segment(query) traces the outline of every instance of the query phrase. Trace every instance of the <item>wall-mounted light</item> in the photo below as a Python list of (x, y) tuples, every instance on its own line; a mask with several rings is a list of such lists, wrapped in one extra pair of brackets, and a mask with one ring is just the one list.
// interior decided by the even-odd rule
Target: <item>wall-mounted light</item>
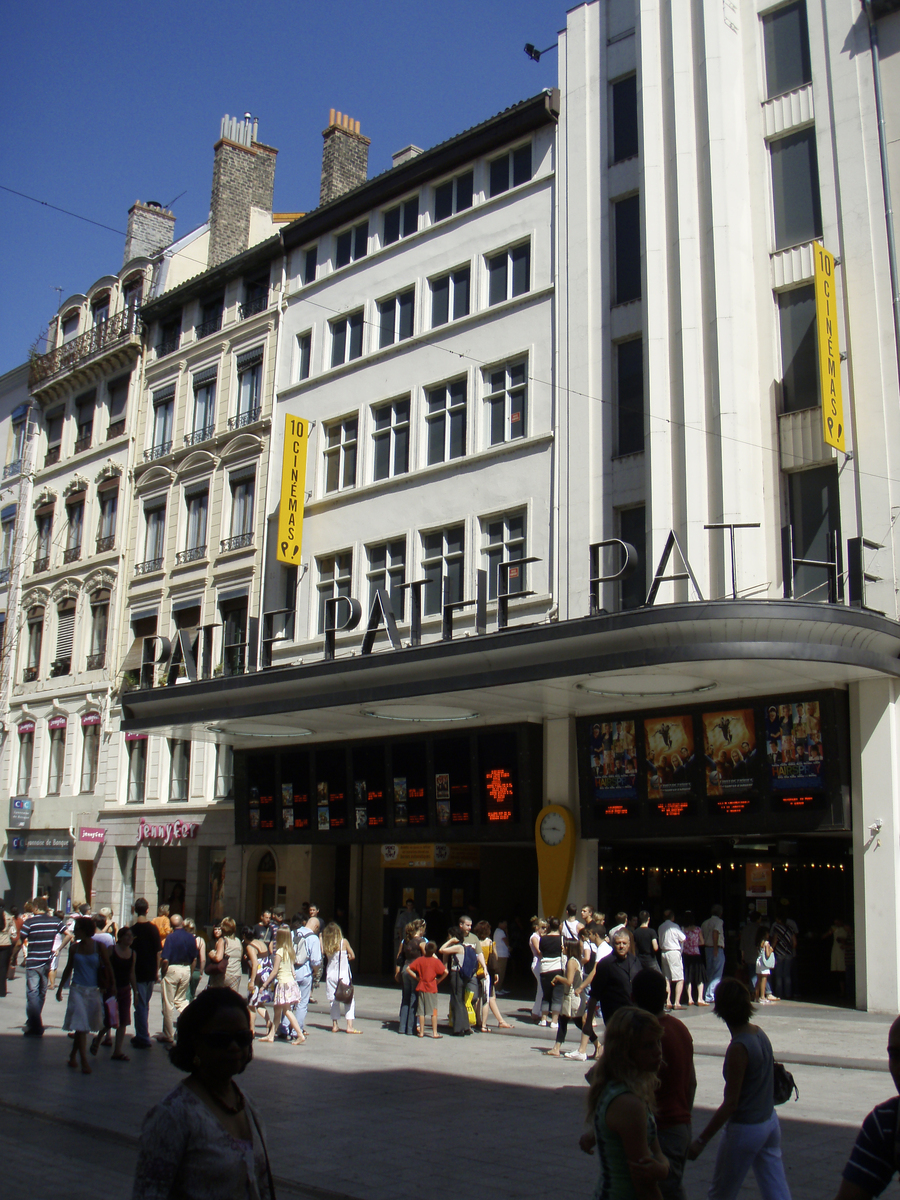
[(537, 50), (533, 44), (529, 43), (524, 46), (524, 51), (529, 58), (535, 62), (539, 62), (542, 54), (544, 54), (558, 46), (558, 43), (555, 43), (551, 46), (543, 50)]

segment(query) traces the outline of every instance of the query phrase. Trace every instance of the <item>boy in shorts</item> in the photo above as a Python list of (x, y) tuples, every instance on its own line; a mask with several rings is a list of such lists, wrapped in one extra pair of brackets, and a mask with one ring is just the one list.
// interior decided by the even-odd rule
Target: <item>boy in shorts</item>
[(418, 1037), (423, 1037), (426, 1018), (430, 1015), (432, 1030), (431, 1037), (437, 1039), (443, 1037), (437, 1031), (438, 1018), (437, 1001), (438, 984), (447, 976), (448, 972), (441, 959), (436, 957), (437, 946), (435, 942), (429, 940), (425, 945), (423, 954), (417, 959), (411, 961), (406, 968), (407, 972), (417, 980), (416, 992), (417, 996)]

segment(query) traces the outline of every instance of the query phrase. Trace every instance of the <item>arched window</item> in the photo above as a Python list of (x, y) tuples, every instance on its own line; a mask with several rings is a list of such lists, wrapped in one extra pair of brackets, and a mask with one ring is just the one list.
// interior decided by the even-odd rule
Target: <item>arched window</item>
[(90, 596), (91, 622), (90, 648), (87, 663), (87, 670), (97, 670), (104, 667), (107, 638), (110, 597), (109, 589), (101, 588), (94, 591)]

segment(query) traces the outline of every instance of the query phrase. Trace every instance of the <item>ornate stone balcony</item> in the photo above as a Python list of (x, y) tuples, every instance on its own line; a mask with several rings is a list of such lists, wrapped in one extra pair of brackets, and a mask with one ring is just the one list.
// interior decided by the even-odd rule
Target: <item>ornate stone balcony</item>
[(45, 354), (35, 356), (31, 361), (29, 376), (29, 387), (32, 393), (53, 393), (55, 384), (70, 373), (88, 375), (88, 368), (94, 368), (108, 358), (110, 368), (135, 358), (139, 352), (142, 329), (140, 309), (129, 308), (98, 324), (81, 335)]

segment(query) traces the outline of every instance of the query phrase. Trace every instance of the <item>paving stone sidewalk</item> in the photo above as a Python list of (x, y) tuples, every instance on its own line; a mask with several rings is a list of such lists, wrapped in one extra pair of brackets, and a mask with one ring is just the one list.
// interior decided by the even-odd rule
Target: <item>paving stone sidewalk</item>
[[(310, 1013), (308, 1046), (295, 1050), (280, 1044), (256, 1046), (255, 1057), (242, 1082), (262, 1108), (280, 1198), (395, 1200), (427, 1194), (430, 1200), (455, 1200), (460, 1186), (454, 1172), (438, 1165), (442, 1144), (465, 1128), (493, 1197), (530, 1199), (544, 1195), (591, 1196), (598, 1164), (577, 1150), (586, 1089), (583, 1064), (543, 1056), (555, 1034), (530, 1024), (527, 1002), (505, 998), (500, 1007), (515, 1024), (514, 1031), (435, 1042), (397, 1036), (398, 991), (364, 984), (357, 989), (359, 1039), (332, 1034), (321, 988)], [(139, 1130), (144, 1113), (179, 1080), (163, 1049), (132, 1053), (131, 1063), (113, 1064), (102, 1050), (91, 1078), (64, 1069), (69, 1044), (61, 1029), (64, 1007), (50, 997), (44, 1010), (49, 1030), (42, 1040), (21, 1037), (25, 986), (20, 976), (0, 1004), (0, 1139), (5, 1189), (43, 1199), (61, 1191), (71, 1200), (129, 1196)], [(781, 1107), (785, 1161), (794, 1200), (830, 1200), (862, 1116), (894, 1091), (883, 1060), (889, 1018), (801, 1004), (768, 1005), (757, 1014), (781, 1060), (791, 1062), (802, 1100)], [(722, 1096), (721, 1066), (728, 1033), (707, 1008), (683, 1011), (697, 1048), (698, 1091), (695, 1121), (703, 1122)], [(685, 1177), (691, 1199), (706, 1196), (714, 1160), (715, 1142)], [(300, 1153), (306, 1127), (313, 1131), (315, 1154)], [(749, 1200), (760, 1195), (751, 1179), (740, 1194)], [(410, 1136), (425, 1156), (408, 1154)], [(427, 1190), (420, 1179), (423, 1162), (429, 1169)], [(162, 1025), (156, 996), (153, 1029)], [(35, 1185), (35, 1163), (45, 1184)], [(894, 1183), (885, 1195), (900, 1194)]]

